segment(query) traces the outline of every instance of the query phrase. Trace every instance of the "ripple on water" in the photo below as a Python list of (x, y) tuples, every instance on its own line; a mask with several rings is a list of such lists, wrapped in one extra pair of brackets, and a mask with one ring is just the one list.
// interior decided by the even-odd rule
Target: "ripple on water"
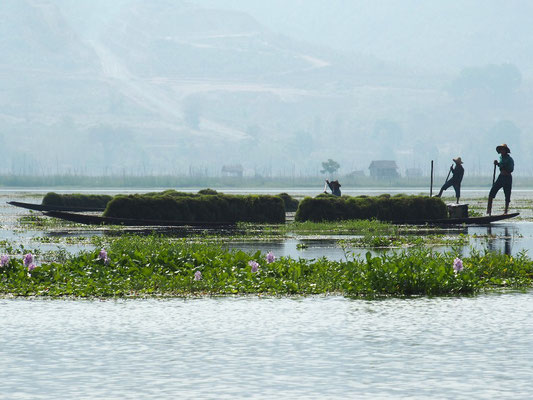
[(371, 398), (396, 396), (417, 398), (528, 397), (533, 388), (530, 377), (533, 367), (533, 321), (533, 292), (523, 294), (485, 295), (471, 298), (395, 299), (376, 301), (350, 300), (338, 297), (291, 299), (229, 298), (117, 301), (0, 300), (0, 319), (3, 323), (0, 338), (0, 398), (18, 399), (29, 398), (158, 398), (269, 398), (276, 397), (297, 398)]

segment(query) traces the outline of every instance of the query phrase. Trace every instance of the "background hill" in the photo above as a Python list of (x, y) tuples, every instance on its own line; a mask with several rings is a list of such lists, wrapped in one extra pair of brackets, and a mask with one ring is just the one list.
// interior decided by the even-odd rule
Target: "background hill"
[(433, 158), (442, 172), (450, 166), (451, 158), (461, 154), (471, 173), (490, 174), (495, 145), (507, 141), (517, 159), (517, 173), (533, 174), (532, 158), (525, 150), (533, 140), (530, 112), (533, 95), (531, 88), (531, 26), (523, 24), (531, 7), (526, 1), (482, 3), (476, 0), (465, 2), (407, 2), (333, 1), (326, 7), (318, 0), (284, 2), (227, 1), (116, 0), (2, 0), (0, 6), (0, 143), (4, 151), (3, 173), (70, 172), (93, 174), (116, 172), (133, 173), (218, 174), (223, 164), (242, 164), (247, 174), (286, 175), (318, 174), (322, 161), (332, 158), (341, 163), (341, 173), (367, 169), (372, 159), (396, 159), (401, 168), (426, 167)]

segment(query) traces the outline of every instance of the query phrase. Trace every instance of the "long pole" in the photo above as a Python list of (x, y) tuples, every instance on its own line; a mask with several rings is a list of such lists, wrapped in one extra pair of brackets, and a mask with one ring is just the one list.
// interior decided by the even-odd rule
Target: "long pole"
[(447, 182), (453, 167), (453, 164), (452, 164), (449, 171), (445, 181), (445, 183)]
[(432, 197), (433, 181), (434, 166), (434, 162), (435, 161), (431, 160), (431, 174), (430, 193), (430, 197)]

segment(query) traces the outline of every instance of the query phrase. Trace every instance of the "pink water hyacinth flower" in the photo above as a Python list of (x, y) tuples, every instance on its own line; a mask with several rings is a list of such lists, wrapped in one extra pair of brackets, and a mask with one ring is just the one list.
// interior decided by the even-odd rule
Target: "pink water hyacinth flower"
[(102, 249), (99, 253), (98, 257), (99, 259), (104, 261), (108, 260), (108, 255), (106, 250), (104, 249)]
[(194, 275), (194, 280), (196, 281), (200, 281), (202, 279), (202, 275), (201, 271), (196, 271)]
[(34, 256), (30, 253), (24, 255), (23, 260), (24, 266), (29, 267), (32, 263), (33, 265), (34, 260)]
[(256, 261), (252, 260), (248, 262), (248, 264), (251, 268), (251, 272), (254, 273), (258, 272), (259, 268), (259, 264)]
[(270, 253), (267, 253), (266, 258), (267, 263), (271, 263), (275, 261), (275, 257), (276, 258), (272, 252), (268, 252)]
[(0, 267), (4, 267), (9, 263), (9, 259), (10, 260), (8, 255), (2, 255), (0, 258)]
[(455, 273), (458, 273), (462, 271), (464, 267), (463, 264), (462, 260), (458, 258), (455, 258), (453, 265), (453, 266)]
[(28, 268), (27, 266), (29, 272), (33, 271), (33, 270), (38, 267), (34, 264), (32, 262), (29, 266), (28, 264)]

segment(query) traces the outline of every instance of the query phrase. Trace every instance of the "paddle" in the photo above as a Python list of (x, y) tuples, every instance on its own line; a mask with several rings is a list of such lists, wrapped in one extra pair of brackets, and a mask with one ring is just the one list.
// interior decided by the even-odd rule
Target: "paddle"
[(449, 171), (445, 181), (445, 183), (447, 182), (451, 172), (452, 172), (453, 164), (452, 164)]
[(327, 182), (325, 182), (324, 191), (324, 193), (327, 193), (327, 185), (328, 187)]
[(493, 178), (492, 183), (494, 186), (495, 180), (496, 170), (497, 164), (494, 164), (493, 174)]

